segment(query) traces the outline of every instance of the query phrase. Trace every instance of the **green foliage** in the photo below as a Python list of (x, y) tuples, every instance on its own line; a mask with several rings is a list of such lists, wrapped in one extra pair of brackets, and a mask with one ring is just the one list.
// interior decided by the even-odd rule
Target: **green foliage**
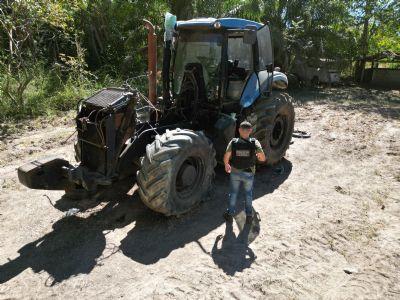
[[(143, 19), (148, 19), (161, 29), (162, 27), (164, 13), (169, 9), (160, 1), (124, 1), (114, 1), (98, 0), (96, 1), (91, 1), (81, 21), (80, 25), (85, 33), (84, 47), (88, 49), (87, 62), (91, 70), (99, 70), (104, 74), (108, 74), (112, 73), (115, 77), (121, 75), (126, 77), (135, 76), (143, 73), (146, 68), (146, 56), (147, 34), (143, 24)], [(159, 31), (160, 42), (162, 41), (162, 33)]]
[[(111, 81), (109, 80), (101, 82), (88, 79), (84, 77), (78, 80), (75, 75), (69, 75), (63, 79), (59, 69), (48, 70), (42, 65), (36, 65), (32, 71), (36, 74), (24, 92), (24, 106), (16, 106), (12, 99), (3, 96), (0, 102), (0, 122), (10, 118), (19, 119), (28, 116), (36, 116), (46, 114), (50, 114), (55, 110), (69, 110), (75, 108), (78, 101), (82, 98), (88, 96), (96, 90), (101, 88), (105, 85), (112, 85), (116, 80)], [(4, 76), (0, 78), (0, 86), (4, 86)], [(10, 86), (15, 85), (16, 81), (10, 81)], [(4, 92), (1, 88), (0, 92)]]
[[(43, 80), (48, 77), (44, 75), (61, 56), (60, 47), (67, 53), (77, 58), (84, 68), (84, 58), (80, 54), (78, 45), (72, 37), (76, 38), (79, 32), (74, 26), (74, 17), (77, 11), (82, 8), (84, 1), (63, 1), (45, 0), (35, 1), (31, 0), (19, 1), (8, 0), (0, 3), (0, 28), (2, 35), (0, 70), (2, 75), (0, 79), (1, 97), (1, 108), (0, 117), (32, 115), (37, 114), (40, 109), (46, 106), (47, 100), (43, 97), (47, 96), (44, 89)], [(71, 69), (70, 74), (83, 74), (81, 69)]]
[(268, 20), (272, 31), (276, 64), (288, 70), (296, 57), (312, 59), (325, 58), (334, 58), (345, 62), (343, 66), (350, 70), (350, 62), (358, 57), (386, 50), (400, 52), (400, 3), (393, 0), (251, 0), (227, 0), (217, 1), (195, 0), (152, 0), (148, 1), (128, 0), (5, 0), (0, 2), (0, 119), (12, 117), (16, 118), (50, 113), (54, 110), (65, 110), (73, 108), (79, 99), (106, 85), (119, 85), (126, 81), (146, 92), (146, 77), (135, 78), (146, 73), (147, 55), (146, 51), (147, 39), (142, 19), (148, 19), (156, 25), (159, 48), (159, 65), (161, 66), (161, 47), (163, 39), (163, 17), (166, 10), (176, 14), (180, 20), (196, 17), (240, 17), (262, 22)]

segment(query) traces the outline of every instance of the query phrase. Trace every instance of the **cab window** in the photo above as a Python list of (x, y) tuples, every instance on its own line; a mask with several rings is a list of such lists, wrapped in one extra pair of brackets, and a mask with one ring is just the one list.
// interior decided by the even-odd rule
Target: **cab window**
[(233, 101), (241, 100), (240, 99), (243, 89), (248, 77), (253, 73), (253, 52), (252, 45), (243, 43), (243, 36), (230, 36), (228, 39), (228, 76), (227, 97), (226, 102)]

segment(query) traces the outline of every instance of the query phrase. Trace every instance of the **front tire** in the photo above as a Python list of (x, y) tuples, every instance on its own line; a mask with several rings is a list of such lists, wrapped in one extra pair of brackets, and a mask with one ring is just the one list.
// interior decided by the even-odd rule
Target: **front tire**
[(254, 136), (260, 141), (266, 156), (268, 165), (273, 165), (279, 162), (284, 156), (289, 147), (293, 132), (295, 115), (292, 99), (287, 93), (280, 93), (274, 97), (273, 103), (274, 103), (273, 107), (259, 113), (256, 129)]
[(215, 151), (211, 142), (202, 132), (197, 132), (190, 130), (180, 128), (171, 131), (167, 130), (165, 134), (156, 136), (155, 141), (146, 147), (146, 154), (142, 160), (141, 164), (141, 168), (138, 172), (137, 181), (139, 189), (139, 195), (146, 206), (155, 211), (163, 214), (167, 216), (184, 214), (203, 199), (208, 196), (214, 175), (214, 167), (216, 166)]

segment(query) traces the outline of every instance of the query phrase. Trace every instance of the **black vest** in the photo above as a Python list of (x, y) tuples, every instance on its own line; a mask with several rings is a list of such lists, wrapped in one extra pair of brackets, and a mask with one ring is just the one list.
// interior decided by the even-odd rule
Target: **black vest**
[(246, 170), (252, 167), (256, 165), (256, 147), (254, 138), (249, 138), (249, 140), (245, 140), (241, 138), (235, 138), (232, 142), (232, 150), (231, 165), (237, 169)]

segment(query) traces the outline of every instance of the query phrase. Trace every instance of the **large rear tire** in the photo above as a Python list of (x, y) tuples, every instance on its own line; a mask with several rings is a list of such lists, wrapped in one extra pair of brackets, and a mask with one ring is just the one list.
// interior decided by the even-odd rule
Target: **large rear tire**
[(267, 165), (273, 165), (280, 161), (284, 156), (290, 144), (294, 127), (295, 111), (292, 103), (292, 99), (287, 93), (281, 93), (275, 96), (274, 95), (273, 105), (268, 105), (266, 110), (261, 107), (259, 108), (263, 111), (257, 111), (258, 115), (256, 129), (254, 135), (256, 138), (260, 140), (267, 158)]
[(188, 211), (195, 205), (207, 197), (212, 185), (212, 180), (214, 176), (214, 167), (216, 166), (215, 151), (211, 142), (202, 132), (197, 132), (190, 130), (180, 128), (171, 131), (167, 130), (165, 134), (156, 136), (155, 141), (146, 147), (146, 153), (141, 162), (141, 168), (138, 172), (137, 181), (139, 189), (139, 195), (146, 206), (155, 211), (163, 214), (167, 216), (183, 214)]

